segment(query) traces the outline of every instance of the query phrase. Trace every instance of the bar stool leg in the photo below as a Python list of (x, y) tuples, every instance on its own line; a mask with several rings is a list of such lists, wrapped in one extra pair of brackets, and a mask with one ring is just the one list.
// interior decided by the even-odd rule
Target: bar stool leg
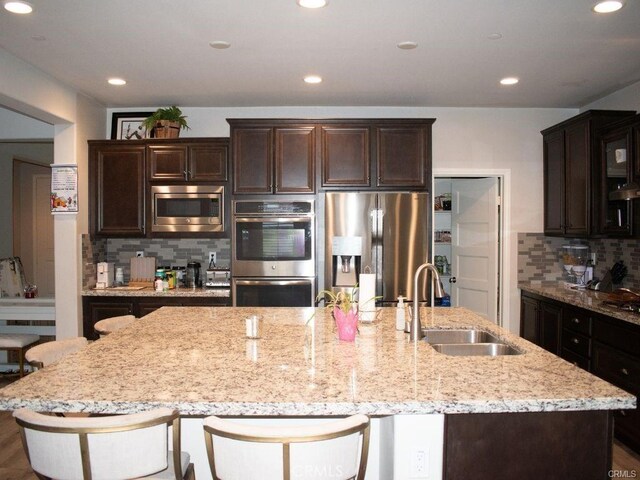
[(24, 375), (24, 368), (25, 352), (25, 348), (20, 348), (19, 351), (19, 376), (21, 379)]

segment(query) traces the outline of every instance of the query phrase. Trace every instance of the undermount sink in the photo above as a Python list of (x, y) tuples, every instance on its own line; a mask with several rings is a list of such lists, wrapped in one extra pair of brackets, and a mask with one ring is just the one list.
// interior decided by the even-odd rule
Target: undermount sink
[(436, 351), (445, 355), (456, 356), (489, 356), (512, 355), (517, 355), (522, 353), (520, 351), (504, 343), (467, 343), (455, 344), (452, 343), (448, 344), (430, 344)]
[(424, 340), (432, 346), (436, 351), (445, 355), (456, 356), (484, 356), (517, 355), (523, 353), (515, 348), (500, 341), (495, 335), (481, 330), (467, 329), (450, 330), (432, 329), (423, 329), (424, 336)]
[(481, 330), (467, 329), (450, 330), (434, 329), (423, 329), (424, 337), (424, 341), (431, 344), (462, 344), (485, 343), (498, 343), (500, 342), (498, 338), (490, 333)]

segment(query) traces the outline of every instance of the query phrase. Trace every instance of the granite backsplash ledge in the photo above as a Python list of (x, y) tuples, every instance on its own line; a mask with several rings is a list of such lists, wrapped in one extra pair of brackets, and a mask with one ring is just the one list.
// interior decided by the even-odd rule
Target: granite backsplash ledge
[(82, 235), (83, 277), (83, 289), (89, 289), (95, 287), (96, 277), (96, 263), (101, 262), (114, 263), (116, 268), (122, 266), (126, 283), (130, 277), (130, 259), (135, 256), (137, 251), (143, 251), (146, 257), (156, 257), (156, 265), (179, 265), (186, 266), (187, 262), (192, 260), (201, 262), (203, 268), (208, 267), (208, 255), (210, 251), (215, 251), (217, 256), (217, 265), (229, 267), (231, 259), (231, 248), (230, 239), (143, 239), (120, 238), (98, 239), (91, 239), (89, 235)]
[(623, 261), (628, 271), (627, 275), (621, 284), (616, 286), (636, 289), (640, 289), (640, 239), (592, 239), (584, 240), (550, 237), (540, 233), (518, 233), (518, 282), (537, 282), (545, 284), (550, 284), (562, 280), (561, 246), (571, 244), (583, 244), (589, 246), (591, 252), (597, 254), (597, 263), (594, 269), (594, 275), (599, 278), (618, 261)]

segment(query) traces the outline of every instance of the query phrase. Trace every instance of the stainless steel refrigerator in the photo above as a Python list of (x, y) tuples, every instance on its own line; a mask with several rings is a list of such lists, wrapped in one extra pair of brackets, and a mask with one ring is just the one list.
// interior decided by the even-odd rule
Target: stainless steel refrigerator
[[(367, 266), (376, 276), (376, 295), (381, 297), (378, 303), (396, 302), (399, 295), (409, 300), (414, 300), (414, 274), (418, 266), (429, 260), (429, 211), (430, 207), (428, 193), (401, 193), (333, 192), (325, 194), (325, 289), (336, 291), (350, 289), (358, 280), (360, 273), (369, 273)], [(419, 287), (419, 301), (428, 301), (430, 291), (426, 275), (422, 275)]]

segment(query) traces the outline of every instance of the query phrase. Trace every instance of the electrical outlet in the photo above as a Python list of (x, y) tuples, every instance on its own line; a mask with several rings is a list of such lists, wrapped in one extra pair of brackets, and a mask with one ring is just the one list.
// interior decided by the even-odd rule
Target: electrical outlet
[(216, 264), (216, 259), (217, 255), (215, 251), (210, 251), (209, 254), (209, 264)]
[(411, 449), (410, 468), (410, 478), (428, 478), (428, 448), (424, 447), (415, 447)]
[(591, 258), (591, 265), (594, 266), (596, 265), (597, 261), (597, 253), (595, 252), (593, 252), (590, 254)]
[(144, 257), (144, 251), (136, 251), (136, 257)]

